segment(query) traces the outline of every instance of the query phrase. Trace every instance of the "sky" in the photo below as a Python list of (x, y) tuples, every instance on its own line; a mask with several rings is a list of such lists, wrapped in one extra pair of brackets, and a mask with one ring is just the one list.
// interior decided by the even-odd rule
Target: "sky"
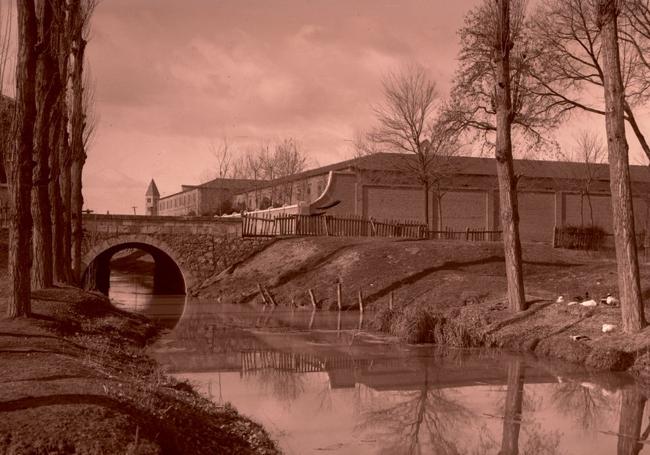
[(96, 126), (84, 172), (85, 208), (104, 213), (144, 213), (144, 192), (153, 177), (163, 196), (180, 191), (180, 184), (197, 184), (216, 163), (209, 146), (226, 138), (236, 151), (290, 137), (297, 139), (309, 157), (312, 167), (351, 158), (351, 140), (356, 130), (367, 128), (373, 123), (372, 104), (381, 101), (381, 76), (406, 64), (419, 64), (426, 69), (443, 96), (448, 92), (456, 66), (458, 31), (465, 13), (478, 2), (474, 0), (224, 0), (102, 0), (94, 12), (86, 62), (94, 87)]

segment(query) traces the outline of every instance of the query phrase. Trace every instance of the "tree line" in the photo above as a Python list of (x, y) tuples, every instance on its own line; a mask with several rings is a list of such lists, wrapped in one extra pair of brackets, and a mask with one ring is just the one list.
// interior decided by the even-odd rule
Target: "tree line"
[[(272, 143), (265, 143), (255, 147), (250, 147), (242, 151), (236, 150), (225, 136), (218, 145), (211, 143), (209, 147), (214, 163), (214, 167), (206, 172), (201, 179), (205, 182), (218, 178), (245, 179), (252, 180), (255, 194), (255, 207), (235, 207), (239, 210), (250, 210), (254, 208), (264, 209), (286, 203), (290, 203), (293, 199), (294, 186), (290, 180), (284, 181), (281, 180), (304, 171), (308, 165), (307, 155), (299, 142), (294, 137), (287, 137)], [(267, 183), (281, 179), (271, 190), (268, 196), (261, 197), (260, 187)]]
[[(354, 142), (359, 155), (382, 151), (403, 152), (407, 158), (403, 165), (424, 189), (424, 219), (429, 223), (429, 191), (439, 199), (445, 194), (439, 182), (454, 172), (450, 159), (466, 144), (478, 144), (482, 150), (492, 152), (496, 160), (509, 301), (512, 310), (521, 311), (527, 309), (524, 288), (517, 194), (518, 177), (513, 170), (513, 150), (553, 156), (562, 155), (550, 133), (575, 112), (581, 111), (605, 117), (607, 152), (619, 286), (624, 331), (639, 331), (646, 325), (640, 286), (625, 124), (629, 125), (649, 160), (650, 148), (635, 113), (647, 103), (650, 92), (650, 0), (553, 0), (542, 2), (529, 13), (526, 0), (485, 0), (467, 13), (459, 31), (460, 49), (456, 74), (449, 96), (442, 98), (423, 67), (411, 65), (383, 77), (383, 101), (373, 108), (376, 119), (375, 126), (357, 135)], [(589, 194), (593, 179), (593, 163), (600, 161), (601, 151), (593, 140), (584, 136), (578, 140), (578, 152), (585, 163), (586, 181), (581, 193), (590, 203)]]
[[(85, 54), (91, 17), (97, 0), (16, 0), (17, 36), (17, 53), (15, 75), (15, 100), (5, 104), (4, 114), (10, 134), (5, 135), (4, 159), (9, 193), (9, 241), (8, 264), (11, 290), (8, 301), (8, 317), (29, 316), (31, 289), (45, 288), (57, 283), (78, 284), (80, 280), (82, 233), (82, 172), (86, 157), (87, 144), (93, 129), (92, 120), (89, 114), (92, 93), (88, 90), (84, 67)], [(3, 66), (9, 56), (4, 52)]]

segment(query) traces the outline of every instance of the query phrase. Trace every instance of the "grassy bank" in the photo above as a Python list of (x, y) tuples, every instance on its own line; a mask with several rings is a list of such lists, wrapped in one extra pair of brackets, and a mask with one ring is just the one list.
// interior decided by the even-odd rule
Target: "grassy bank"
[[(129, 453), (135, 454), (182, 453), (199, 454), (203, 453), (274, 454), (279, 452), (263, 428), (240, 415), (228, 406), (220, 407), (199, 396), (186, 383), (179, 383), (165, 376), (155, 362), (144, 354), (143, 348), (156, 336), (158, 329), (145, 318), (115, 310), (105, 297), (72, 289), (53, 289), (35, 292), (33, 299), (34, 318), (0, 321), (0, 453), (17, 454)], [(0, 314), (4, 314), (4, 302), (0, 306)]]
[[(509, 311), (504, 301), (488, 302), (466, 302), (456, 308), (439, 309), (431, 305), (406, 306), (395, 309), (381, 308), (375, 314), (370, 326), (374, 329), (395, 336), (408, 343), (429, 343), (452, 347), (496, 347), (520, 352), (527, 351), (540, 356), (554, 358), (581, 364), (600, 370), (628, 371), (650, 384), (650, 328), (631, 336), (620, 331), (620, 308), (600, 306), (589, 308), (546, 300), (536, 300), (525, 312), (515, 313)], [(602, 324), (614, 324), (615, 332), (603, 333)]]

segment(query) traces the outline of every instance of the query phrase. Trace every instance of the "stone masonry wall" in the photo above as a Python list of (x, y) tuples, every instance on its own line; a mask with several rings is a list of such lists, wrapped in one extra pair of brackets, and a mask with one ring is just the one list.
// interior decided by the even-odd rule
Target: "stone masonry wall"
[(159, 250), (169, 255), (178, 265), (186, 279), (187, 292), (191, 294), (209, 277), (222, 271), (266, 246), (271, 240), (262, 238), (258, 239), (245, 239), (241, 237), (241, 224), (234, 220), (221, 221), (212, 219), (198, 219), (188, 220), (170, 219), (162, 220), (166, 217), (128, 217), (92, 215), (92, 217), (84, 217), (84, 233), (83, 254), (86, 266), (100, 253), (109, 248), (117, 248), (121, 245), (141, 244), (143, 250), (152, 249)]

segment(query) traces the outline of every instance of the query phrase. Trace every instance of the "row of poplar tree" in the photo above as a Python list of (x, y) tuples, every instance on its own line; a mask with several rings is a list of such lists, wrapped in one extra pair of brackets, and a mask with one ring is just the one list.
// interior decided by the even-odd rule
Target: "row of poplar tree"
[(51, 286), (55, 283), (78, 283), (81, 262), (82, 220), (82, 171), (86, 158), (86, 146), (91, 129), (87, 122), (88, 98), (84, 89), (84, 59), (90, 18), (96, 4), (96, 0), (16, 0), (17, 34), (16, 82), (15, 101), (3, 98), (5, 126), (10, 128), (5, 145), (5, 164), (9, 194), (9, 247), (8, 258), (10, 290), (8, 301), (8, 317), (29, 316), (31, 290)]

